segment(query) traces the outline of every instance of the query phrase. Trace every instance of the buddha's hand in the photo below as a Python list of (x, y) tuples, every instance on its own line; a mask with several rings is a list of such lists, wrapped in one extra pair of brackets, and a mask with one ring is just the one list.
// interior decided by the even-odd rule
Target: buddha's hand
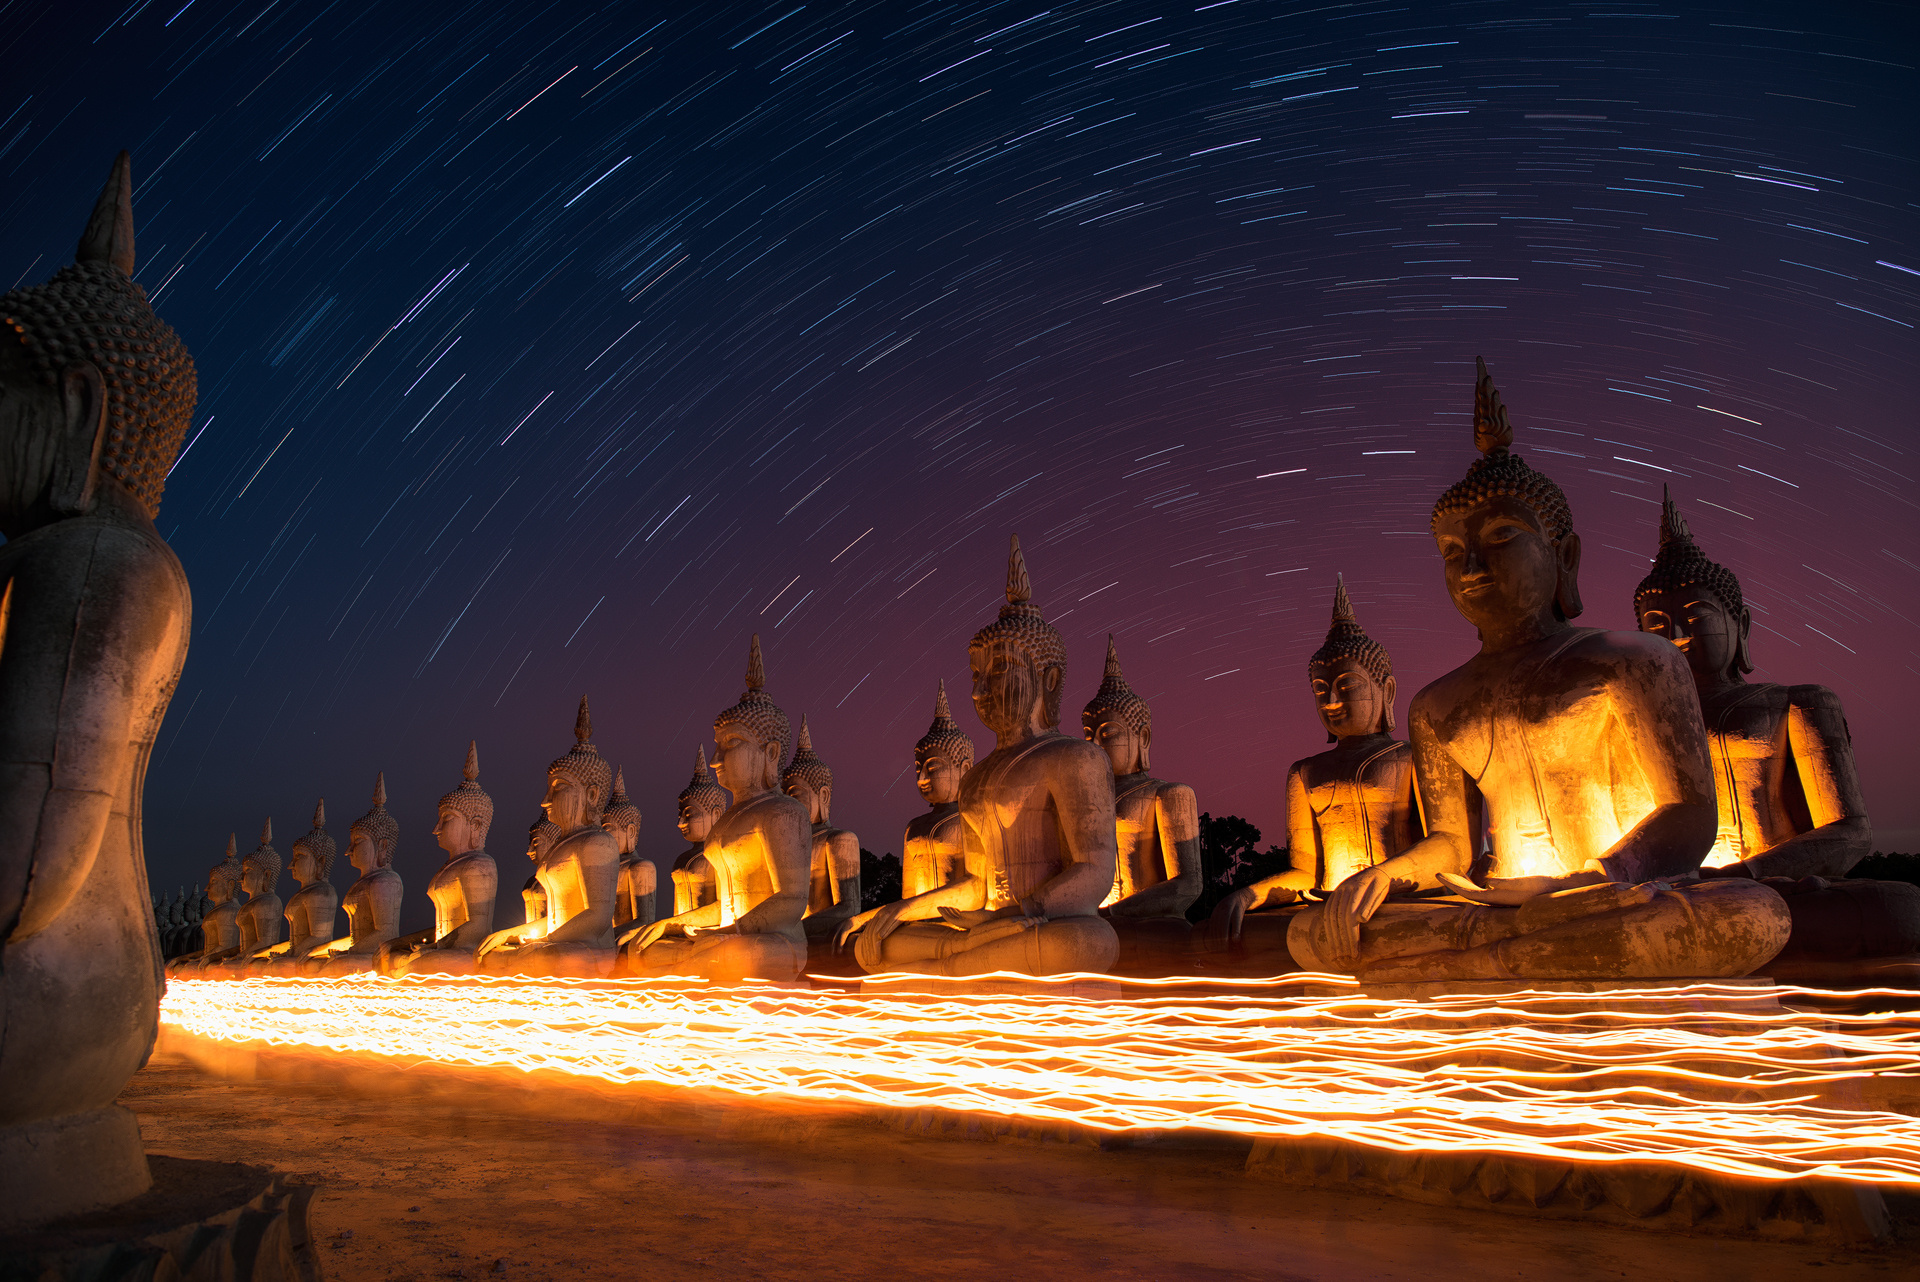
[(689, 939), (708, 935), (727, 934), (740, 934), (738, 923), (731, 923), (726, 925), (704, 926), (691, 924), (683, 926), (684, 932)]
[(898, 900), (871, 911), (871, 917), (865, 926), (861, 947), (870, 947), (874, 950), (874, 956), (879, 957), (878, 946), (904, 923), (903, 916), (907, 900)]
[(633, 946), (636, 950), (643, 951), (666, 936), (673, 930), (677, 928), (684, 931), (684, 927), (671, 919), (662, 919), (646, 926), (631, 936)]
[(868, 925), (876, 916), (880, 910), (875, 909), (863, 912), (841, 923), (837, 928), (833, 937), (833, 949), (836, 954), (841, 953), (853, 936)]
[[(963, 928), (966, 934), (965, 947), (969, 949), (984, 945), (999, 939), (1017, 935), (1026, 930), (1037, 928), (1045, 922), (1045, 918), (1021, 916), (1003, 917), (988, 913), (990, 920)], [(974, 913), (965, 913), (969, 917), (978, 915)]]
[(942, 923), (963, 930), (971, 930), (996, 920), (1006, 919), (1006, 914), (999, 911), (986, 909), (970, 910), (942, 906), (939, 910)]
[(1594, 867), (1573, 873), (1557, 876), (1534, 876), (1518, 878), (1487, 878), (1487, 885), (1482, 887), (1463, 877), (1450, 873), (1439, 873), (1439, 880), (1455, 893), (1483, 904), (1498, 906), (1515, 906), (1547, 894), (1603, 883), (1609, 880), (1605, 873)]
[[(1255, 908), (1261, 896), (1251, 887), (1243, 887), (1235, 890), (1217, 904), (1210, 915), (1208, 930), (1214, 937), (1229, 940), (1238, 939), (1242, 932), (1244, 915)], [(1276, 904), (1291, 902), (1298, 895), (1290, 889), (1279, 889), (1268, 893), (1268, 902)]]
[(1360, 927), (1370, 919), (1392, 890), (1394, 878), (1377, 865), (1355, 873), (1342, 882), (1326, 899), (1321, 914), (1320, 932), (1326, 949), (1339, 966), (1351, 968), (1359, 961)]

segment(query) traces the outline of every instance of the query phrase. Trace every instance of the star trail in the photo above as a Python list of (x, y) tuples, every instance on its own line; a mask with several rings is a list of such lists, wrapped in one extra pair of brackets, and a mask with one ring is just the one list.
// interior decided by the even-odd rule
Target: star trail
[(37, 283), (66, 261), (114, 152), (133, 150), (140, 281), (198, 361), (202, 398), (158, 519), (194, 585), (193, 646), (147, 781), (146, 841), (157, 890), (201, 879), (230, 832), (274, 816), (289, 839), (324, 794), (338, 837), (386, 771), (412, 919), (425, 921), (433, 807), (476, 737), (497, 816), (491, 850), (513, 856), (585, 692), (599, 743), (645, 814), (641, 850), (671, 860), (673, 800), (715, 712), (738, 696), (750, 632), (763, 635), (770, 692), (836, 771), (834, 818), (881, 852), (922, 805), (906, 772), (940, 677), (964, 690), (965, 641), (1000, 601), (1008, 530), (1025, 543), (1038, 602), (1069, 640), (1068, 721), (1096, 687), (1107, 633), (1155, 714), (1154, 768), (1282, 841), (1285, 768), (1323, 745), (1304, 676), (1341, 571), (1362, 624), (1393, 653), (1402, 701), (1476, 648), (1448, 601), (1427, 527), (1431, 503), (1470, 461), (1473, 357), (1485, 354), (1513, 415), (1517, 450), (1565, 486), (1585, 542), (1583, 624), (1627, 628), (1670, 484), (1705, 552), (1739, 574), (1754, 612), (1755, 679), (1831, 685), (1845, 701), (1880, 850), (1920, 842), (1908, 742), (1920, 656), (1914, 357), (1920, 306), (1914, 14), (1906, 4), (1112, 3), (362, 5), (351, 0), (18, 1), (0, 10), (0, 282)]

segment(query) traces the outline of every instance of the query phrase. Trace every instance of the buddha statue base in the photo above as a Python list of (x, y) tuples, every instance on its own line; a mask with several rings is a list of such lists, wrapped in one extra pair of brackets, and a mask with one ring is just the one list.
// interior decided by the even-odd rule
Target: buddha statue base
[(861, 997), (896, 996), (920, 999), (990, 996), (1004, 996), (1119, 1001), (1124, 994), (1120, 980), (1104, 978), (1057, 980), (1029, 979), (1007, 976), (984, 977), (975, 979), (946, 980), (925, 976), (903, 976), (883, 979), (867, 978), (860, 984)]
[(1112, 968), (1113, 974), (1147, 978), (1155, 978), (1191, 972), (1196, 933), (1193, 926), (1183, 917), (1109, 918), (1118, 939), (1118, 953)]
[(622, 958), (622, 974), (638, 977), (669, 977), (702, 978), (718, 983), (761, 981), (788, 984), (798, 981), (808, 966), (809, 946), (782, 933), (744, 934), (715, 932), (695, 936), (661, 937), (643, 951), (629, 946)]
[(1119, 937), (1109, 920), (1094, 915), (1043, 920), (1005, 918), (968, 930), (928, 921), (909, 922), (878, 943), (868, 933), (857, 937), (856, 954), (866, 974), (906, 973), (932, 976), (961, 977), (1007, 971), (1038, 976), (1078, 973), (1111, 974), (1120, 951)]
[(515, 948), (502, 948), (489, 953), (478, 961), (477, 972), (493, 975), (547, 978), (607, 978), (613, 975), (619, 954), (617, 949), (578, 943), (534, 941)]
[(135, 1115), (121, 1106), (111, 1105), (96, 1110), (29, 1121), (0, 1129), (0, 1232), (10, 1234), (41, 1224), (120, 1204), (149, 1190), (152, 1180)]

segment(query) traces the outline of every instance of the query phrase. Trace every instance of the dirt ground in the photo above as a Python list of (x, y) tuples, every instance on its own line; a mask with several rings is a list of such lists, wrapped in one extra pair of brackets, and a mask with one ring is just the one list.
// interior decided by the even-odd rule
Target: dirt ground
[(1084, 1145), (966, 1141), (909, 1136), (863, 1116), (827, 1115), (759, 1126), (728, 1123), (724, 1106), (675, 1111), (607, 1107), (600, 1115), (540, 1116), (491, 1091), (370, 1093), (330, 1079), (228, 1081), (164, 1054), (133, 1079), (121, 1101), (138, 1113), (149, 1152), (261, 1164), (320, 1183), (312, 1223), (330, 1282), (398, 1282), (487, 1277), (522, 1282), (733, 1277), (799, 1280), (1000, 1278), (1303, 1279), (1746, 1279), (1920, 1276), (1920, 1225), (1907, 1220), (1907, 1238), (1887, 1249), (1847, 1250), (1546, 1222), (1256, 1182), (1243, 1177), (1237, 1148), (1104, 1150)]

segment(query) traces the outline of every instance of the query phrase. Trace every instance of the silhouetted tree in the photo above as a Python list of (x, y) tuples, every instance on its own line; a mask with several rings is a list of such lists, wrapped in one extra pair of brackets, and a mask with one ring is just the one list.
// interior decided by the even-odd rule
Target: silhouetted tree
[(1905, 882), (1920, 885), (1920, 855), (1908, 853), (1889, 853), (1875, 852), (1851, 868), (1848, 876), (1854, 878)]
[(861, 907), (862, 911), (901, 899), (903, 884), (903, 868), (898, 857), (890, 853), (879, 855), (863, 848), (860, 853)]
[(1288, 849), (1272, 845), (1260, 852), (1261, 829), (1242, 817), (1229, 815), (1216, 818), (1203, 812), (1200, 818), (1200, 833), (1203, 891), (1186, 915), (1195, 923), (1206, 920), (1220, 900), (1233, 890), (1284, 870), (1289, 864)]

